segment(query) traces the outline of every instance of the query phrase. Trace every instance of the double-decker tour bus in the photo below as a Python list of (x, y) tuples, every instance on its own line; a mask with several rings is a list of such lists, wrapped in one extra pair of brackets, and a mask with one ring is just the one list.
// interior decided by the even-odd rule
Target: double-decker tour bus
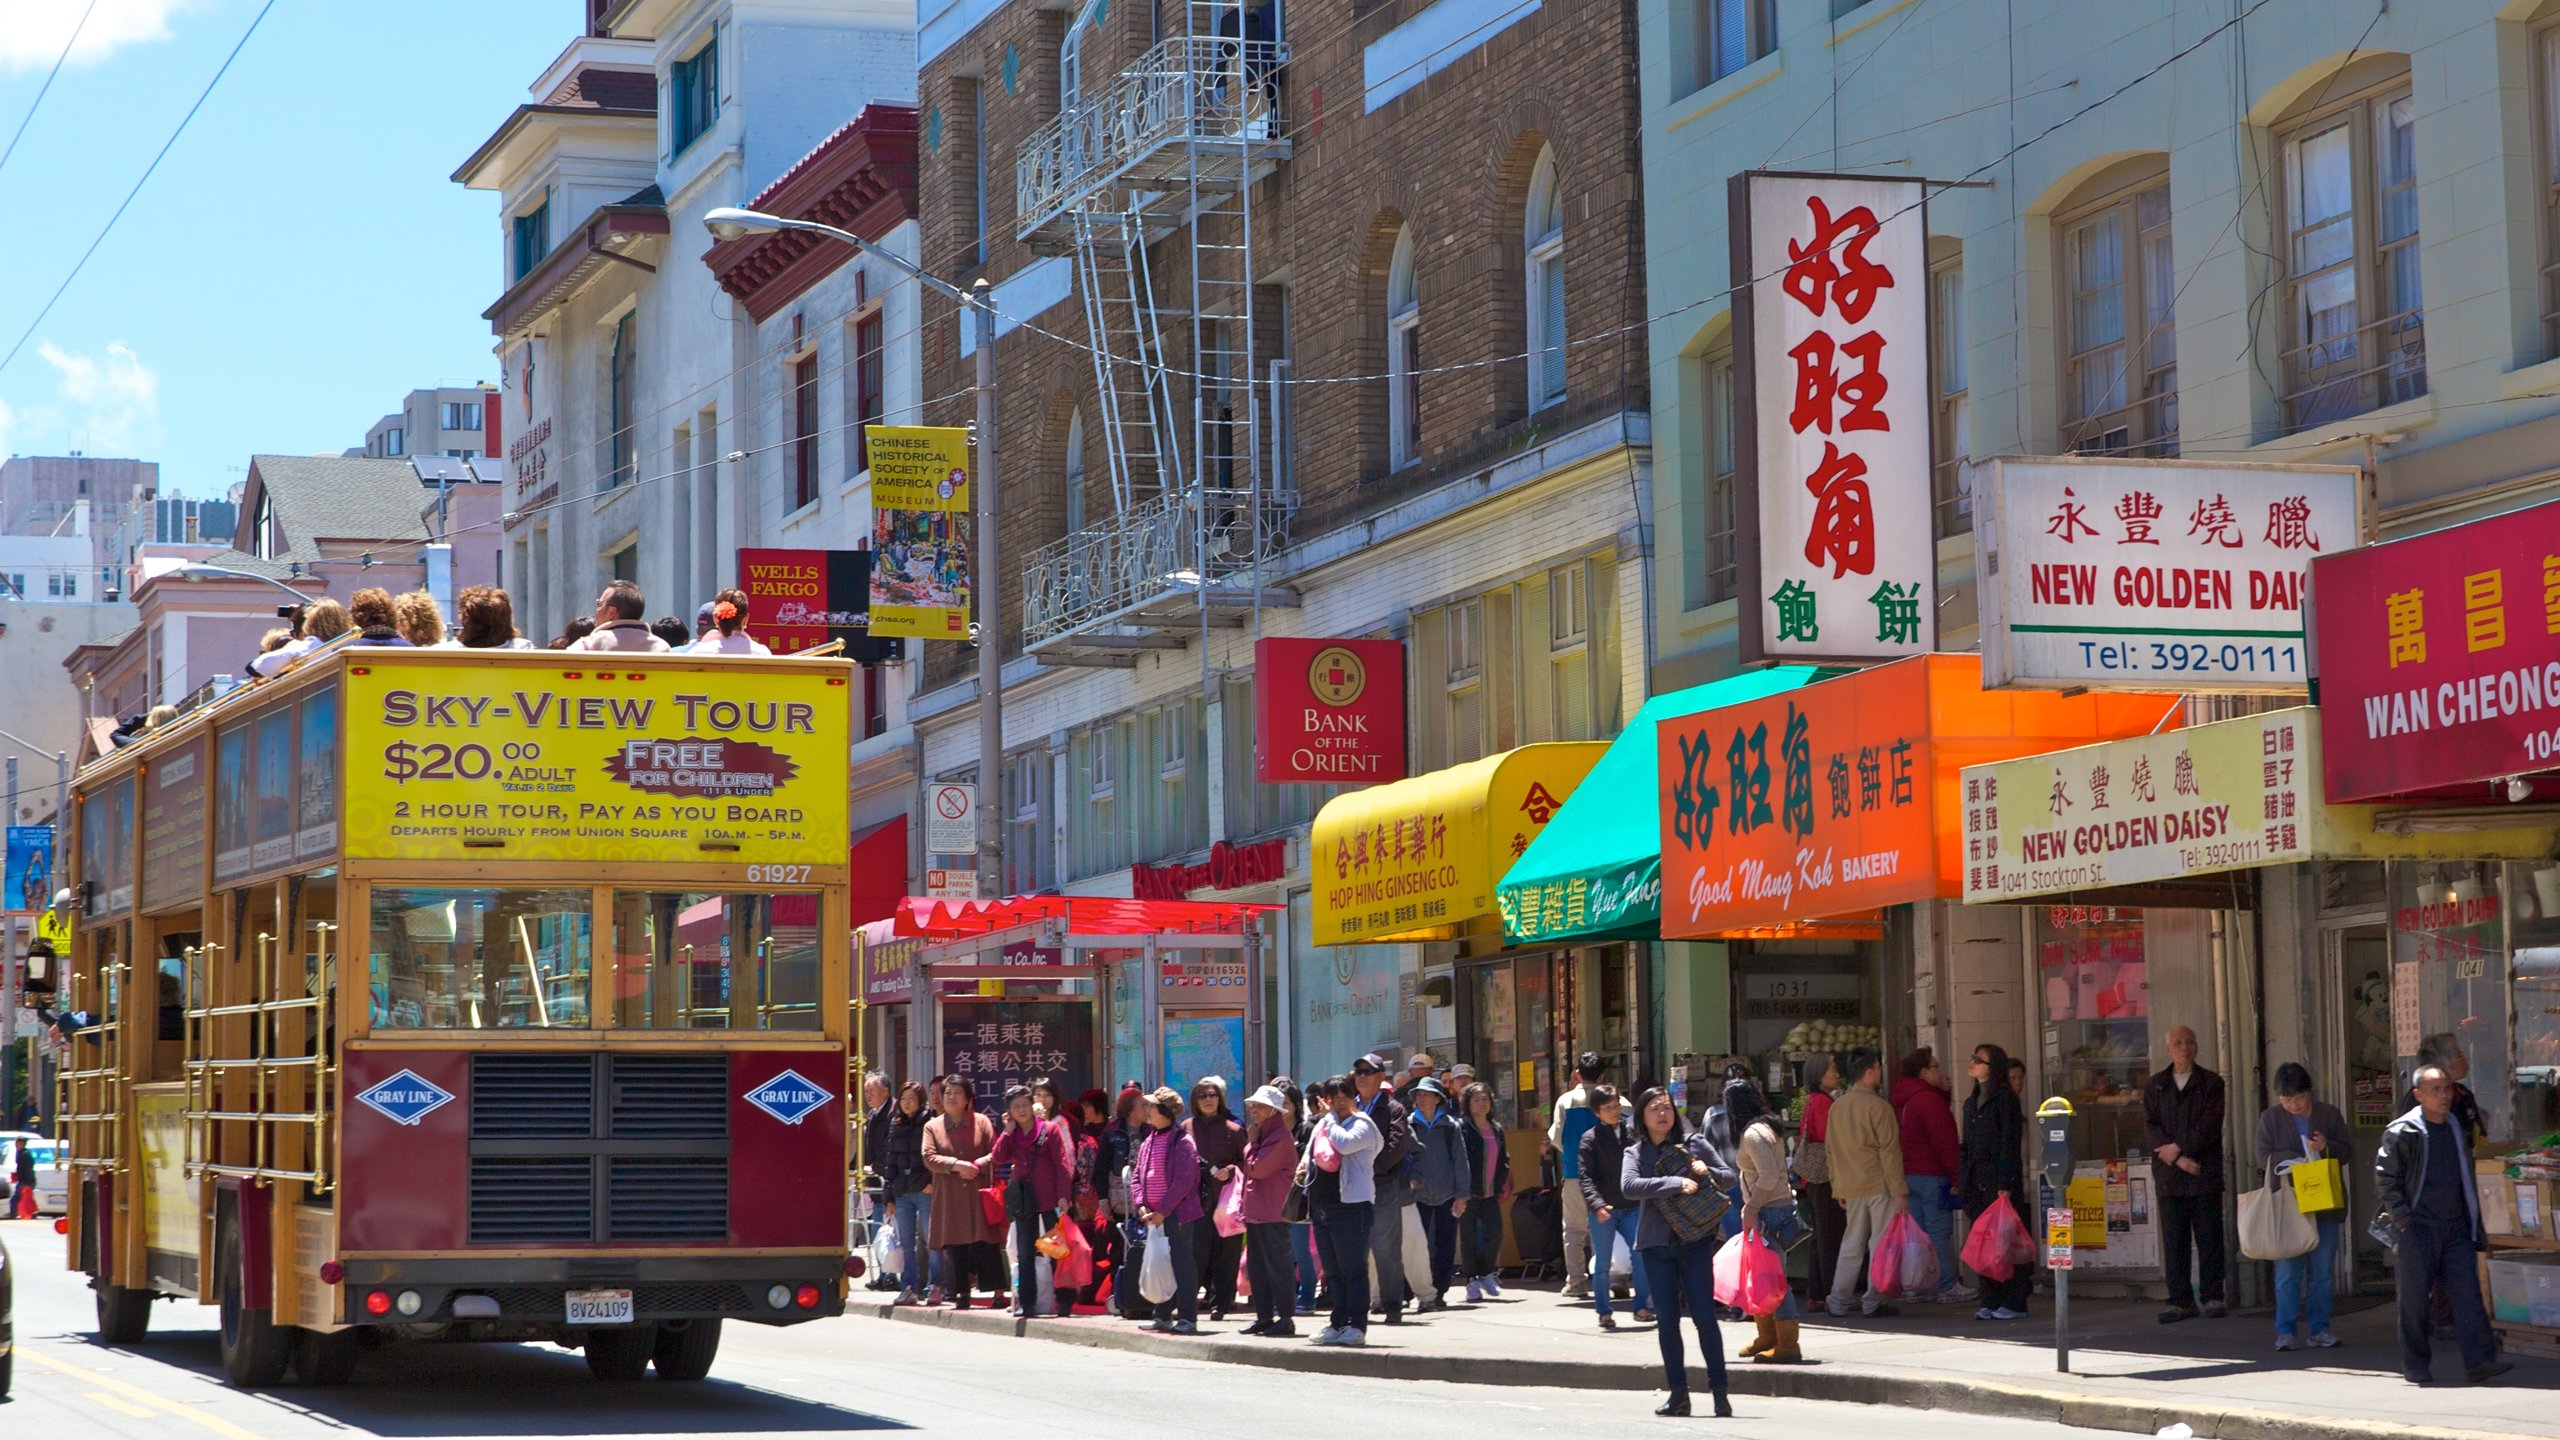
[(838, 660), (345, 647), (162, 725), (85, 767), (74, 783), (77, 941), (59, 1001), (72, 1023), (57, 1100), (70, 1165), (69, 1265), (92, 1276), (101, 1338), (122, 1345), (143, 1337), (155, 1298), (218, 1306), (222, 1363), (235, 1384), (342, 1383), (363, 1348), (399, 1340), (545, 1341), (582, 1350), (597, 1378), (702, 1378), (727, 1320), (783, 1325), (841, 1313), (847, 1278), (849, 948), (846, 795), (852, 665)]

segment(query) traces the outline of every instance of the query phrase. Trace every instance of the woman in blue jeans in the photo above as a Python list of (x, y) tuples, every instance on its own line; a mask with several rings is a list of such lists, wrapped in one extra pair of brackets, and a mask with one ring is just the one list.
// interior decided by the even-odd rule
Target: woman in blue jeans
[(1591, 1243), (1591, 1290), (1598, 1327), (1606, 1332), (1617, 1329), (1612, 1300), (1611, 1265), (1615, 1246), (1622, 1241), (1630, 1252), (1635, 1319), (1641, 1324), (1655, 1319), (1650, 1293), (1652, 1286), (1645, 1266), (1637, 1256), (1638, 1206), (1618, 1186), (1624, 1156), (1632, 1146), (1636, 1132), (1625, 1120), (1623, 1101), (1614, 1087), (1601, 1084), (1586, 1087), (1586, 1096), (1594, 1121), (1579, 1140), (1579, 1185), (1589, 1219)]
[[(2262, 1114), (2255, 1131), (2255, 1151), (2261, 1167), (2299, 1161), (2339, 1158), (2347, 1153), (2349, 1128), (2341, 1111), (2315, 1098), (2308, 1070), (2297, 1062), (2279, 1066), (2275, 1078), (2277, 1101)], [(2319, 1243), (2309, 1254), (2275, 1262), (2275, 1348), (2281, 1352), (2296, 1348), (2298, 1328), (2307, 1327), (2312, 1348), (2331, 1348), (2341, 1343), (2330, 1327), (2335, 1258), (2341, 1238), (2346, 1192), (2340, 1185), (2340, 1208), (2313, 1213)]]
[(1659, 1319), (1656, 1330), (1670, 1395), (1655, 1413), (1664, 1416), (1688, 1416), (1691, 1408), (1680, 1322), (1685, 1311), (1695, 1325), (1707, 1360), (1716, 1417), (1731, 1417), (1727, 1370), (1718, 1330), (1712, 1278), (1712, 1254), (1721, 1240), (1721, 1215), (1701, 1212), (1696, 1203), (1701, 1195), (1720, 1194), (1735, 1184), (1735, 1175), (1721, 1166), (1705, 1134), (1688, 1130), (1668, 1091), (1657, 1086), (1641, 1096), (1639, 1136), (1622, 1160), (1620, 1187), (1626, 1200), (1638, 1205), (1637, 1251), (1649, 1277)]
[(929, 1111), (923, 1086), (913, 1080), (900, 1087), (888, 1124), (882, 1180), (883, 1192), (892, 1207), (893, 1223), (903, 1255), (902, 1288), (892, 1304), (913, 1305), (925, 1302), (929, 1254), (930, 1176), (922, 1161), (922, 1138)]

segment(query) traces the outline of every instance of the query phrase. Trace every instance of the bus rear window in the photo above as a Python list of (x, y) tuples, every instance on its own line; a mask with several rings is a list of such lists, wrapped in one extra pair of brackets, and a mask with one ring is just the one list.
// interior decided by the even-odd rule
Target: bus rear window
[(664, 891), (616, 891), (613, 902), (613, 1024), (627, 1029), (820, 1030), (819, 897), (814, 894), (754, 895)]
[(402, 1029), (584, 1028), (590, 1026), (592, 892), (585, 889), (544, 889), (377, 887), (371, 893), (371, 1005), (375, 1028)]

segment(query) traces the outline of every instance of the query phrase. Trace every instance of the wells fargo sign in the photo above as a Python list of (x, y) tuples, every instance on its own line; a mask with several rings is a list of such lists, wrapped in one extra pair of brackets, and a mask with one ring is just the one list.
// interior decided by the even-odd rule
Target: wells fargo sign
[(2330, 801), (2369, 799), (2560, 768), (2560, 501), (2387, 544), (2325, 557), (2313, 562), (2314, 646), (2324, 730), (2324, 779)]
[(845, 804), (850, 723), (849, 665), (803, 660), (785, 669), (712, 662), (625, 668), (598, 654), (594, 666), (476, 651), (467, 665), (428, 651), (351, 660), (346, 671), (346, 853), (353, 858), (473, 859), (842, 865), (849, 843)]
[(897, 639), (872, 640), (869, 632), (872, 553), (864, 550), (748, 549), (738, 551), (739, 586), (747, 595), (749, 632), (777, 655), (796, 653), (839, 640), (847, 658), (869, 662), (903, 657), (903, 644)]
[(1300, 782), (1374, 784), (1406, 775), (1404, 647), (1392, 639), (1289, 639), (1260, 640), (1256, 647), (1256, 778), (1263, 783)]
[(1978, 655), (1932, 655), (1870, 669), (1789, 693), (1662, 722), (1658, 730), (1664, 936), (1693, 938), (1805, 922), (1962, 893), (1959, 770), (1965, 766), (2155, 730), (2175, 718), (2176, 698), (1982, 691)]

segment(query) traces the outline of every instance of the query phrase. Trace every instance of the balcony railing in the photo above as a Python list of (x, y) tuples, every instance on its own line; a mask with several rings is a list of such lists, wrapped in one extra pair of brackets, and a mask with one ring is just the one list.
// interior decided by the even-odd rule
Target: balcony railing
[(1212, 489), (1206, 492), (1205, 564), (1199, 557), (1204, 536), (1188, 495), (1169, 493), (1149, 499), (1105, 523), (1073, 533), (1033, 553), (1024, 568), (1025, 640), (1030, 647), (1114, 618), (1127, 618), (1151, 601), (1189, 597), (1205, 586), (1213, 591), (1251, 577), (1258, 547), (1266, 576), (1285, 545), (1295, 497), (1265, 495), (1257, 534), (1253, 491)]
[(1275, 145), (1282, 137), (1277, 73), (1287, 54), (1280, 43), (1203, 37), (1170, 39), (1155, 46), (1068, 112), (1034, 132), (1017, 150), (1017, 237), (1028, 241), (1088, 200), (1101, 187), (1120, 182), (1160, 189), (1188, 164), (1184, 150), (1191, 139), (1219, 149), (1221, 163), (1239, 157), (1245, 148)]

